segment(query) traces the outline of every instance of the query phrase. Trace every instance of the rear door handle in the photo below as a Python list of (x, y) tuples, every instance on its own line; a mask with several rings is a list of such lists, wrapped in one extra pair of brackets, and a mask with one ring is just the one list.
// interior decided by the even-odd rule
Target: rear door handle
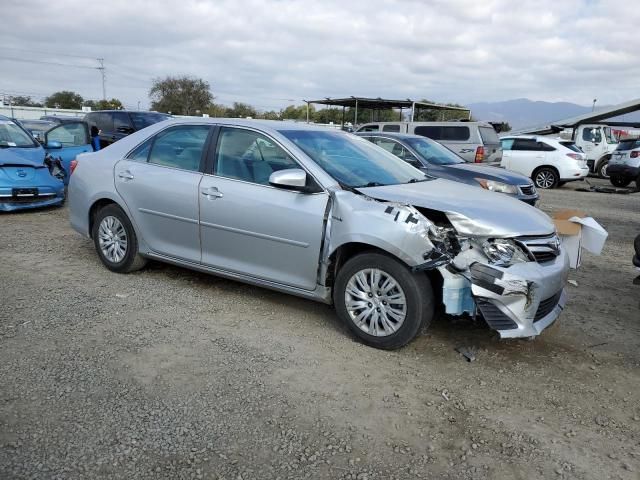
[(213, 200), (217, 198), (221, 198), (223, 197), (223, 193), (219, 191), (216, 187), (211, 187), (201, 190), (202, 195), (206, 196), (208, 199)]
[(126, 180), (130, 180), (134, 179), (134, 177), (127, 169), (126, 171), (120, 172), (118, 175), (119, 178)]

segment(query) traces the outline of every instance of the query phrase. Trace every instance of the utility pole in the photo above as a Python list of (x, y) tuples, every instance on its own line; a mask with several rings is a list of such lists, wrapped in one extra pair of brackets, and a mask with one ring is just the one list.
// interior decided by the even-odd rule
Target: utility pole
[(101, 72), (102, 80), (102, 89), (103, 95), (102, 99), (106, 101), (106, 84), (105, 86), (106, 81), (106, 77), (104, 63), (104, 59), (102, 58), (98, 58), (97, 61), (98, 61), (100, 65), (100, 66), (96, 68)]
[(597, 101), (597, 99), (595, 99), (593, 100), (592, 109), (592, 113), (595, 109), (595, 105)]

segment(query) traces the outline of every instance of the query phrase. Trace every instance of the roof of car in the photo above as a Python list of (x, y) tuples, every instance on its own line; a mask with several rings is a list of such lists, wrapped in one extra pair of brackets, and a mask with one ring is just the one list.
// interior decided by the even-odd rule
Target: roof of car
[(207, 123), (209, 124), (230, 125), (252, 127), (277, 131), (299, 130), (318, 131), (332, 131), (347, 134), (347, 133), (338, 128), (332, 128), (325, 125), (309, 124), (303, 122), (272, 120), (264, 120), (231, 118), (192, 117), (191, 117), (172, 117), (162, 121), (162, 125), (173, 124)]

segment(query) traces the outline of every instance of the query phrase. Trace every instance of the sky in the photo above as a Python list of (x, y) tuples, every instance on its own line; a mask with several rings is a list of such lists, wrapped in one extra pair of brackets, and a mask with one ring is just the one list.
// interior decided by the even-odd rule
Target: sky
[(423, 99), (464, 104), (520, 98), (549, 101), (567, 101), (589, 106), (595, 97), (599, 104), (613, 104), (640, 97), (640, 50), (632, 39), (640, 24), (640, 8), (628, 8), (624, 2), (589, 0), (518, 0), (346, 0), (159, 0), (155, 1), (113, 0), (100, 2), (64, 0), (2, 2), (0, 36), (0, 94), (29, 95), (38, 100), (58, 90), (74, 90), (87, 99), (102, 99), (102, 81), (96, 58), (104, 58), (107, 98), (119, 98), (128, 108), (149, 107), (148, 92), (153, 79), (173, 75), (188, 75), (208, 80), (217, 103), (246, 102), (262, 110), (277, 109), (311, 99), (352, 96)]

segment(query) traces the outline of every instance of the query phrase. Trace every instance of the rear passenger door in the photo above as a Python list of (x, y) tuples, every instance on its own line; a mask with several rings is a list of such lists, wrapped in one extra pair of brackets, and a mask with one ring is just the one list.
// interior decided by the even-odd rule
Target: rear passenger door
[(144, 240), (151, 250), (155, 253), (196, 263), (201, 262), (201, 253), (199, 231), (199, 184), (202, 178), (202, 167), (211, 129), (211, 125), (178, 125), (163, 130), (134, 149), (127, 157), (116, 164), (115, 171), (115, 183), (117, 191), (124, 200)]
[[(202, 251), (202, 263), (225, 271), (312, 291), (316, 287), (319, 256), (324, 225), (324, 214), (328, 199), (327, 194), (318, 187), (315, 193), (306, 193), (270, 186), (269, 177), (273, 171), (303, 167), (273, 139), (255, 130), (237, 127), (221, 127), (214, 156), (213, 174), (204, 176), (199, 189)], [(315, 185), (314, 180), (308, 175), (308, 185)]]

